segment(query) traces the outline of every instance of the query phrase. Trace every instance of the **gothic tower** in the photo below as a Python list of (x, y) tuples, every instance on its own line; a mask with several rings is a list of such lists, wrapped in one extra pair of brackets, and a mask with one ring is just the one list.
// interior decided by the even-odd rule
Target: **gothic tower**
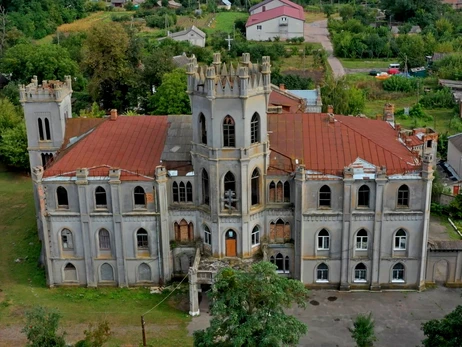
[(64, 82), (58, 81), (48, 81), (44, 80), (40, 86), (35, 75), (28, 86), (19, 85), (20, 101), (23, 105), (27, 132), (29, 157), (31, 170), (37, 166), (45, 166), (46, 164), (61, 146), (64, 139), (66, 118), (72, 118), (71, 103), (72, 88), (70, 76), (66, 76)]
[(269, 163), (269, 145), (267, 133), (267, 109), (270, 92), (270, 57), (262, 57), (262, 64), (252, 64), (248, 53), (244, 53), (238, 66), (222, 64), (220, 54), (215, 52), (212, 67), (199, 67), (195, 58), (191, 58), (187, 68), (188, 80), (188, 93), (191, 98), (193, 139), (191, 155), (195, 173), (196, 203), (207, 217), (202, 226), (210, 231), (212, 251), (216, 257), (233, 256), (247, 257), (251, 255), (252, 231), (251, 219), (264, 209), (266, 193), (263, 182)]

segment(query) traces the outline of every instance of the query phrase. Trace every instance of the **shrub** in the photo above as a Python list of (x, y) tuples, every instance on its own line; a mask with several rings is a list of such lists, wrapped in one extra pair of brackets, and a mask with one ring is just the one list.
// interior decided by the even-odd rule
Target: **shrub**
[(408, 92), (415, 91), (417, 88), (417, 80), (412, 78), (408, 78), (403, 76), (393, 76), (383, 81), (383, 89), (387, 91), (391, 91)]
[(36, 347), (43, 347), (47, 346), (64, 347), (65, 343), (64, 337), (65, 333), (61, 334), (58, 334), (59, 321), (62, 316), (56, 311), (44, 308), (45, 307), (37, 306), (25, 313), (26, 317), (26, 324), (22, 331), (26, 335), (29, 342), (27, 346)]
[(426, 108), (453, 108), (455, 105), (454, 99), (451, 91), (448, 87), (440, 90), (426, 94), (420, 99), (420, 103)]

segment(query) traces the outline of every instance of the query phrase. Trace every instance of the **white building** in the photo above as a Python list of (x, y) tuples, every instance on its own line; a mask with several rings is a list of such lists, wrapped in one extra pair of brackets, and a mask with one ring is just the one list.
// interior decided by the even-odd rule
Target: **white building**
[(205, 46), (206, 38), (206, 34), (195, 26), (193, 26), (189, 28), (178, 32), (168, 34), (168, 37), (176, 41), (187, 41), (196, 46), (203, 47)]
[(448, 137), (448, 146), (447, 159), (447, 163), (453, 168), (457, 175), (459, 180), (461, 180), (462, 172), (462, 133), (460, 133), (455, 135)]
[(263, 41), (277, 37), (284, 39), (304, 36), (304, 27), (305, 17), (303, 7), (287, 0), (267, 0), (250, 8), (250, 16), (246, 24), (246, 36), (247, 40)]

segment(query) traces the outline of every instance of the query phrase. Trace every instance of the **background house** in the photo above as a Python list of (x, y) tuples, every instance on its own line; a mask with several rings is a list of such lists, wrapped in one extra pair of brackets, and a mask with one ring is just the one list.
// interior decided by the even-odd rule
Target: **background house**
[(189, 28), (178, 32), (172, 33), (168, 32), (168, 38), (170, 38), (176, 41), (187, 41), (196, 46), (203, 47), (205, 46), (206, 38), (206, 34), (201, 30), (194, 26), (193, 26)]
[(457, 175), (459, 180), (461, 180), (462, 172), (462, 133), (461, 133), (448, 137), (448, 145), (447, 162), (453, 169)]
[(287, 0), (267, 0), (250, 8), (250, 16), (247, 21), (246, 26), (246, 36), (247, 40), (263, 41), (277, 37), (285, 39), (304, 36), (304, 27), (305, 17), (303, 7)]

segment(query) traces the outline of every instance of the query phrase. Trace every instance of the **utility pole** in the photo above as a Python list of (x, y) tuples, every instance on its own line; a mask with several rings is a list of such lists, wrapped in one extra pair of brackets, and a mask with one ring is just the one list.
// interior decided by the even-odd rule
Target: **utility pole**
[(145, 322), (144, 317), (142, 314), (141, 319), (142, 333), (143, 345), (144, 347), (147, 346), (146, 341), (145, 326)]

